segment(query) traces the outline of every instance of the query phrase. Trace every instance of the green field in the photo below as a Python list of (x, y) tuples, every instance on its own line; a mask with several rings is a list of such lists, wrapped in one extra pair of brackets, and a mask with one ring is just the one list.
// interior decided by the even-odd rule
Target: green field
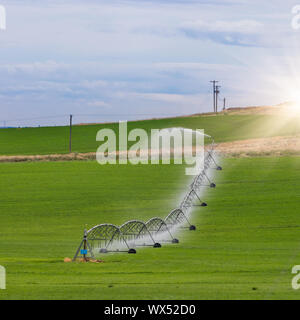
[[(154, 216), (164, 216), (178, 204), (188, 183), (183, 167), (177, 165), (141, 166), (101, 166), (93, 162), (54, 162), (8, 163), (0, 164), (0, 197), (1, 231), (0, 264), (7, 268), (7, 290), (0, 290), (0, 299), (227, 299), (299, 299), (300, 293), (291, 289), (292, 267), (300, 262), (300, 221), (299, 217), (300, 185), (300, 158), (296, 157), (227, 159), (223, 161), (224, 170), (216, 173), (217, 188), (208, 190), (204, 198), (210, 205), (206, 208), (195, 208), (192, 221), (197, 227), (196, 232), (184, 230), (177, 235), (181, 242), (177, 245), (166, 245), (158, 249), (148, 248), (140, 249), (136, 255), (120, 254), (103, 256), (105, 263), (99, 264), (64, 263), (63, 258), (72, 256), (81, 239), (83, 228), (106, 222), (120, 224), (129, 219), (135, 218), (145, 220)], [(18, 152), (41, 152), (34, 143), (26, 147), (21, 145)], [(51, 152), (54, 139), (43, 152)], [(39, 136), (30, 136), (37, 143)], [(64, 130), (42, 128), (38, 130)], [(92, 137), (94, 128), (89, 133)]]
[[(287, 135), (294, 135), (300, 133), (299, 118), (295, 117), (287, 118), (281, 116), (261, 115), (219, 115), (217, 116), (200, 116), (176, 118), (130, 122), (128, 124), (128, 130), (135, 128), (140, 128), (144, 129), (148, 132), (152, 129), (158, 129), (174, 127), (184, 127), (194, 129), (204, 129), (207, 134), (213, 135), (217, 142), (233, 141), (243, 139)], [(69, 127), (42, 127), (36, 128), (0, 129), (0, 155), (23, 155), (65, 153), (69, 152)], [(112, 128), (118, 133), (118, 124), (101, 124), (95, 125), (73, 126), (73, 152), (95, 152), (101, 143), (96, 141), (96, 135), (98, 131), (103, 128)]]

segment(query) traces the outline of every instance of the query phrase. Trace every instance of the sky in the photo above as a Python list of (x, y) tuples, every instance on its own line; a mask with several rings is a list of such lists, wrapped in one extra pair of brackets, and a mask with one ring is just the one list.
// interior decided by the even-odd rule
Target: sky
[(300, 99), (300, 81), (298, 77), (300, 40), (300, 29), (293, 27), (292, 23), (297, 26), (297, 1), (259, 0), (108, 0), (38, 0), (0, 0), (6, 12), (6, 30), (0, 30), (0, 126), (51, 125), (67, 124), (69, 114), (74, 114), (75, 123), (140, 119), (189, 114), (212, 111), (212, 91), (210, 80), (218, 80), (221, 87), (220, 102), (226, 97), (228, 107), (236, 107), (277, 104), (287, 101)]

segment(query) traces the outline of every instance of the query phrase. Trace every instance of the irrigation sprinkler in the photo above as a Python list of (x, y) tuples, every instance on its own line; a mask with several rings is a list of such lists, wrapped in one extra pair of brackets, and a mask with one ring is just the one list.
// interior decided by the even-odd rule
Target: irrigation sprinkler
[(134, 246), (152, 246), (155, 248), (160, 248), (161, 244), (155, 241), (152, 235), (144, 222), (136, 220), (132, 220), (123, 224), (120, 228), (122, 235), (126, 241)]
[[(132, 220), (128, 221), (119, 227), (112, 224), (101, 224), (94, 227), (89, 230), (84, 230), (83, 238), (79, 246), (73, 259), (74, 262), (80, 254), (86, 262), (90, 257), (94, 258), (95, 254), (103, 254), (111, 252), (121, 252), (136, 253), (135, 247), (142, 246), (151, 246), (155, 248), (161, 247), (161, 244), (154, 239), (160, 239), (164, 242), (179, 243), (178, 239), (174, 238), (171, 231), (174, 227), (187, 228), (190, 230), (196, 230), (196, 226), (191, 224), (187, 215), (191, 208), (195, 206), (200, 206), (205, 207), (208, 205), (200, 198), (199, 191), (202, 187), (216, 188), (216, 184), (212, 182), (207, 173), (209, 169), (222, 170), (222, 167), (218, 165), (214, 157), (214, 149), (215, 145), (214, 140), (211, 136), (205, 134), (203, 135), (212, 140), (211, 144), (206, 148), (206, 152), (204, 156), (204, 167), (194, 179), (188, 191), (180, 205), (180, 207), (171, 211), (164, 220), (157, 217), (151, 219), (145, 223), (138, 220)], [(196, 205), (194, 200), (198, 200), (200, 204)]]
[(212, 167), (210, 166), (211, 169), (214, 169), (220, 171), (222, 170), (222, 167), (218, 165), (214, 158), (212, 154), (214, 152), (212, 151), (208, 151), (208, 155), (207, 159), (208, 163), (209, 163), (213, 162), (215, 166), (216, 167)]
[[(187, 195), (185, 197), (182, 202), (180, 206), (180, 210), (181, 209), (186, 212), (189, 209), (194, 206), (198, 206), (205, 207), (207, 206), (207, 203), (203, 202), (195, 190), (196, 189), (191, 189)], [(196, 198), (200, 201), (200, 205), (194, 205), (194, 201)]]
[[(211, 146), (210, 150), (207, 150), (207, 154), (205, 158), (205, 162), (204, 160), (205, 165), (207, 165), (212, 169), (214, 169), (220, 171), (222, 170), (222, 167), (219, 165), (217, 163), (213, 155), (214, 151), (214, 145), (211, 145)], [(214, 165), (214, 167), (211, 166), (211, 163), (215, 164)]]
[(166, 223), (163, 219), (156, 217), (151, 219), (146, 223), (146, 224), (148, 231), (152, 234), (153, 238), (165, 236), (165, 234), (169, 234), (169, 235), (171, 239), (169, 240), (161, 240), (161, 241), (174, 243), (175, 244), (179, 243), (179, 240), (173, 237), (173, 236), (168, 227)]
[[(118, 227), (112, 224), (103, 224), (92, 227), (89, 231), (85, 231), (84, 237), (77, 251), (73, 261), (77, 258), (78, 254), (84, 252), (83, 256), (85, 261), (87, 261), (87, 253), (89, 252), (82, 251), (81, 247), (84, 245), (84, 250), (88, 249), (90, 254), (92, 258), (94, 258), (95, 252), (103, 254), (111, 252), (115, 252), (122, 253), (120, 252), (136, 253), (135, 249), (129, 247), (129, 246)], [(125, 251), (124, 247), (127, 249)]]
[(216, 186), (216, 184), (211, 181), (207, 174), (205, 170), (203, 170), (203, 175), (206, 179), (208, 181), (210, 189), (211, 188), (215, 188)]
[[(199, 132), (200, 131), (184, 128), (178, 128), (176, 129), (186, 130), (194, 132), (199, 135), (203, 136), (205, 138), (209, 139), (208, 147), (206, 147), (206, 154), (204, 158), (205, 161), (203, 162), (210, 167), (212, 168), (210, 169), (222, 170), (222, 167), (218, 165), (214, 157), (214, 150), (216, 145), (213, 137), (207, 134)], [(215, 167), (211, 167), (210, 165), (213, 161)]]
[(205, 172), (204, 171), (203, 175), (206, 179), (208, 183), (207, 187), (208, 186), (211, 188), (216, 188), (216, 184), (213, 182), (211, 180)]
[[(92, 228), (88, 232), (88, 238), (93, 247), (98, 248), (100, 253), (117, 252), (122, 252), (135, 253), (129, 246), (126, 240), (123, 236), (118, 226), (111, 224), (102, 224)], [(124, 246), (127, 250), (124, 250)]]
[(211, 167), (211, 169), (222, 170), (222, 167), (219, 165), (217, 163), (213, 155), (214, 151), (216, 145), (213, 137), (209, 135), (205, 134), (205, 136), (209, 138), (211, 141), (210, 146), (209, 144), (209, 149), (207, 150), (207, 154), (205, 158), (205, 163), (206, 163), (210, 165), (211, 161), (212, 162), (214, 163), (215, 167)]
[(88, 240), (88, 234), (87, 230), (84, 230), (84, 233), (83, 238), (79, 246), (73, 259), (73, 261), (76, 261), (77, 258), (80, 253), (83, 257), (84, 261), (88, 261), (88, 257), (89, 253), (91, 257), (92, 258), (94, 259), (94, 255), (91, 247)]
[[(211, 181), (205, 171), (204, 169), (198, 176), (196, 176), (194, 180), (191, 185), (190, 184), (191, 189), (197, 190), (201, 188), (199, 187), (206, 187), (215, 188), (216, 186), (216, 184)], [(206, 181), (206, 182), (204, 181), (205, 179)]]
[[(175, 227), (179, 225), (183, 225), (185, 223), (189, 224), (188, 225), (189, 230), (196, 230), (196, 227), (190, 223), (189, 219), (186, 216), (184, 212), (181, 208), (179, 208), (170, 212), (169, 215), (165, 218), (165, 222), (168, 227), (170, 228)], [(184, 228), (183, 226), (182, 228)]]

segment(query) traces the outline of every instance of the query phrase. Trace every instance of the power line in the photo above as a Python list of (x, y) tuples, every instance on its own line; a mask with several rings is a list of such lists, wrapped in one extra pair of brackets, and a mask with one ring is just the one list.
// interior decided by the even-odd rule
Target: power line
[(1, 122), (14, 122), (25, 121), (40, 120), (51, 119), (58, 118), (62, 118), (67, 116), (67, 114), (63, 115), (49, 116), (39, 117), (27, 118), (23, 118), (7, 120), (1, 120)]
[[(162, 117), (183, 116), (183, 114), (181, 113), (103, 113), (87, 114), (83, 114), (77, 113), (79, 114), (72, 114), (72, 117), (129, 117), (137, 117), (141, 116), (148, 117), (155, 117), (159, 116)], [(66, 118), (70, 116), (69, 114), (63, 114), (59, 115), (53, 115), (45, 116), (22, 118), (0, 120), (4, 125), (4, 127), (9, 123), (32, 121), (44, 120), (53, 119)], [(214, 112), (216, 109), (215, 110), (216, 101), (215, 97), (216, 85), (217, 81), (213, 80), (215, 81), (211, 81), (215, 85), (213, 86), (214, 92)]]
[(213, 84), (213, 112), (216, 112), (216, 84), (220, 81), (214, 80), (213, 80), (209, 82)]
[(70, 115), (70, 129), (69, 144), (69, 153), (72, 153), (72, 123), (73, 115)]
[(220, 91), (221, 86), (218, 86), (217, 84), (216, 89), (216, 94), (215, 92), (216, 96), (216, 113), (218, 113), (218, 98)]
[(167, 114), (159, 113), (129, 113), (122, 114), (116, 113), (112, 113), (114, 114), (74, 114), (74, 116), (109, 116), (180, 116), (180, 114), (178, 113), (165, 113)]
[[(118, 116), (124, 116), (128, 117), (133, 116), (178, 116), (182, 115), (178, 113), (177, 114), (169, 113), (165, 114), (161, 113), (150, 113), (152, 114), (146, 113), (139, 113), (125, 114), (114, 113), (110, 114), (73, 114), (73, 117), (78, 117), (83, 116), (87, 117), (88, 116), (94, 117), (95, 116), (107, 117)], [(22, 118), (13, 119), (5, 120), (0, 120), (2, 122), (19, 122), (24, 121), (43, 120), (51, 119), (64, 118), (69, 117), (69, 114), (63, 114), (65, 115), (46, 116), (42, 117)]]

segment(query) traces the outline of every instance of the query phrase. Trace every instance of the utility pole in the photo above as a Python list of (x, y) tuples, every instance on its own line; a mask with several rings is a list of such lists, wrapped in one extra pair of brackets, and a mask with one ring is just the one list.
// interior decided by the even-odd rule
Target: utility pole
[(216, 98), (216, 110), (215, 108), (216, 111), (214, 112), (218, 113), (218, 98), (220, 91), (221, 86), (218, 86), (217, 84), (215, 92)]
[(69, 153), (72, 153), (72, 123), (73, 115), (70, 115), (70, 129), (69, 144)]
[(213, 80), (214, 81), (210, 81), (213, 85), (213, 112), (216, 112), (216, 83), (220, 82), (219, 81)]
[(223, 110), (226, 110), (226, 99), (224, 96), (223, 103)]

